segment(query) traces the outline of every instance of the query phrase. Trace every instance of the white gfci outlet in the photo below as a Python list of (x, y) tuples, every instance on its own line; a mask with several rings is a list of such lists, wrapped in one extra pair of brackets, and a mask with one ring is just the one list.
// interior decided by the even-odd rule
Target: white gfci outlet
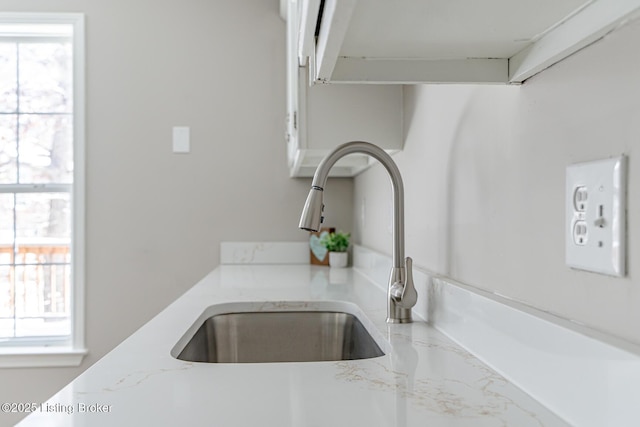
[(616, 158), (570, 165), (566, 172), (566, 233), (565, 244), (566, 262), (569, 267), (615, 276), (625, 276), (626, 269), (626, 157), (622, 156)]

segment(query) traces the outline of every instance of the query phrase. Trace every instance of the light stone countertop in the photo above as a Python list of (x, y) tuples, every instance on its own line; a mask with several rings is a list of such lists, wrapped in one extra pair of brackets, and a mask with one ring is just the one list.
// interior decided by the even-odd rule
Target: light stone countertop
[[(439, 426), (563, 426), (567, 424), (462, 348), (421, 320), (407, 325), (386, 325), (385, 293), (352, 268), (337, 271), (306, 265), (222, 265), (212, 272), (162, 312), (49, 400), (19, 425), (26, 426), (199, 426), (362, 426), (372, 427)], [(306, 363), (221, 364), (185, 362), (171, 357), (171, 350), (204, 311), (213, 305), (235, 302), (257, 302), (256, 307), (273, 305), (294, 308), (302, 301), (307, 308), (321, 307), (327, 300), (356, 304), (377, 330), (378, 337), (386, 341), (387, 355), (377, 358), (353, 361)]]

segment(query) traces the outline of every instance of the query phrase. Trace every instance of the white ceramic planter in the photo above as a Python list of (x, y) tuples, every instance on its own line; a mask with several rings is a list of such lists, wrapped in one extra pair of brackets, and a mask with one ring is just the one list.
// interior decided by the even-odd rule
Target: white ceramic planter
[(330, 267), (339, 268), (343, 268), (347, 267), (348, 261), (348, 252), (329, 252), (329, 263)]

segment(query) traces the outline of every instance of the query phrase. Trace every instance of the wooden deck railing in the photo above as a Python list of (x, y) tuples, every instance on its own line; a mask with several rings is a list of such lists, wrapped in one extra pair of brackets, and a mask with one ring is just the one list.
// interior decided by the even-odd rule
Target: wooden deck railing
[(17, 246), (0, 244), (0, 318), (26, 317), (53, 318), (69, 315), (70, 293), (70, 247), (68, 243), (48, 242), (42, 242), (22, 243)]

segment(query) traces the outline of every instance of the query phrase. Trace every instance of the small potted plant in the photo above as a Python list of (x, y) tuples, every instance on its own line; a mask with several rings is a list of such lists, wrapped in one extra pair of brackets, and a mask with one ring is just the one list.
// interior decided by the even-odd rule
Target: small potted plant
[(348, 260), (348, 255), (347, 251), (349, 246), (350, 234), (341, 232), (333, 232), (325, 235), (321, 240), (321, 242), (329, 252), (329, 265), (332, 267), (343, 268), (347, 266)]

